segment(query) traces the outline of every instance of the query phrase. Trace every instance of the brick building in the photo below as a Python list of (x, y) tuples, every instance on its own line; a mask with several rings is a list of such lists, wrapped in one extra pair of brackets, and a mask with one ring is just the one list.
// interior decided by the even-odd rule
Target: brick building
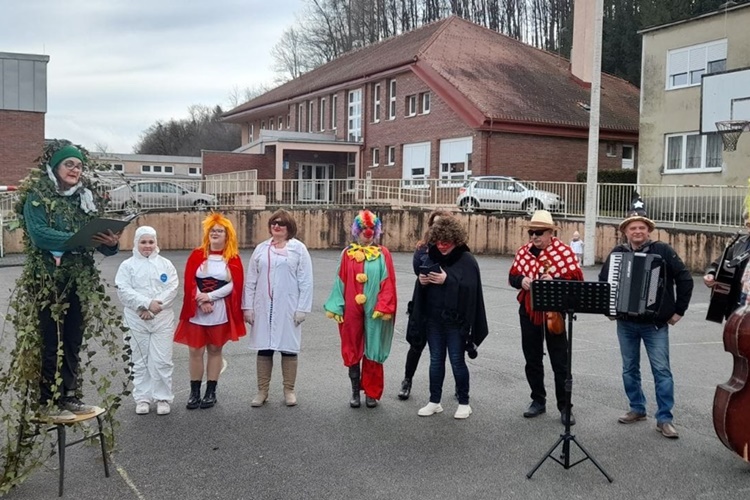
[[(586, 169), (589, 119), (590, 84), (572, 73), (570, 61), (454, 16), (344, 55), (225, 113), (225, 121), (241, 124), (243, 147), (233, 155), (263, 155), (267, 165), (259, 170), (259, 178), (284, 179), (400, 179), (406, 187), (434, 178), (451, 185), (476, 175), (510, 175), (533, 180), (574, 181), (576, 173)], [(624, 80), (602, 74), (599, 169), (634, 168), (638, 136), (639, 90)], [(226, 154), (220, 162), (210, 153), (204, 152), (204, 173), (210, 175), (226, 164)], [(243, 165), (241, 158), (234, 165)]]
[(49, 56), (27, 54), (7, 53), (0, 52), (0, 155), (3, 159), (0, 169), (0, 185), (15, 185), (26, 176), (30, 168), (34, 166), (43, 149), (45, 129), (45, 115), (47, 108), (47, 78), (46, 67), (49, 60)]

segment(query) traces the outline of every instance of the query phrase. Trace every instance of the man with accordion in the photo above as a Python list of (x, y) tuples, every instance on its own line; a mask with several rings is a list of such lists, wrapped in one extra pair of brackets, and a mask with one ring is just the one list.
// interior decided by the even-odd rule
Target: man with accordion
[(599, 281), (610, 281), (613, 291), (610, 315), (617, 320), (617, 333), (622, 356), (624, 388), (629, 401), (629, 411), (617, 420), (624, 425), (646, 420), (646, 401), (641, 384), (640, 361), (640, 346), (642, 341), (646, 349), (655, 383), (657, 431), (667, 438), (678, 439), (679, 435), (673, 424), (674, 385), (669, 360), (669, 336), (668, 327), (677, 323), (687, 311), (693, 288), (693, 279), (687, 268), (671, 246), (663, 242), (650, 240), (650, 234), (655, 228), (654, 222), (647, 218), (643, 202), (635, 192), (630, 212), (618, 228), (628, 242), (617, 245), (610, 253), (599, 275)]

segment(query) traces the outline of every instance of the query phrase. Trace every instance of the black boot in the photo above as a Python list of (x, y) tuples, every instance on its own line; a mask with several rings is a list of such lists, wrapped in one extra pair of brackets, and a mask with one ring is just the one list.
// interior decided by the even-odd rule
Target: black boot
[(359, 365), (349, 367), (349, 376), (351, 380), (352, 390), (352, 396), (350, 402), (350, 407), (354, 408), (358, 408), (361, 406), (360, 391), (360, 374)]
[(186, 408), (190, 410), (198, 408), (200, 404), (201, 399), (200, 392), (201, 384), (201, 380), (191, 380), (190, 384), (191, 386), (190, 395), (186, 405)]
[(200, 402), (200, 408), (205, 409), (213, 407), (217, 403), (216, 395), (216, 391), (217, 381), (208, 380), (206, 390), (204, 396)]
[(402, 382), (400, 391), (398, 394), (398, 398), (402, 400), (407, 400), (410, 395), (412, 384), (412, 378), (405, 378)]
[(378, 401), (375, 399), (368, 396), (366, 396), (366, 406), (369, 408), (374, 408), (378, 405)]

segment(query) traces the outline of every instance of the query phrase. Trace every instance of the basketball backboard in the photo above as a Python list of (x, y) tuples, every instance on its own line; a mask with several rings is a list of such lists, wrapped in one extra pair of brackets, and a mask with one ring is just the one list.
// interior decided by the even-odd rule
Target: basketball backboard
[[(703, 75), (702, 80), (700, 129), (701, 134), (711, 133), (717, 131), (716, 121), (745, 120), (750, 121), (750, 67), (723, 72)], [(750, 132), (750, 124), (745, 130)]]

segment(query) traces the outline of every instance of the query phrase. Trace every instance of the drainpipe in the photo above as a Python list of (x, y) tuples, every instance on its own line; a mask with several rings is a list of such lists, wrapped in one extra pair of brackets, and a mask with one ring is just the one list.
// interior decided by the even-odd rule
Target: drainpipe
[(492, 175), (489, 171), (490, 144), (490, 137), (492, 133), (492, 128), (494, 123), (493, 118), (490, 118), (490, 125), (489, 129), (488, 134), (485, 139), (486, 144), (485, 147), (485, 159), (484, 164), (485, 170), (484, 175)]

